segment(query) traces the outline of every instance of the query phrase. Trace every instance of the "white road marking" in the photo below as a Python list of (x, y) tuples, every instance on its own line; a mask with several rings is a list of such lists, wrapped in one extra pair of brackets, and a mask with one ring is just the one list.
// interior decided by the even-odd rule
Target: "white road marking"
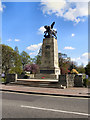
[(26, 108), (35, 109), (48, 111), (57, 112), (66, 113), (79, 115), (90, 116), (90, 114), (83, 113), (75, 112), (66, 111), (53, 109), (43, 108), (31, 106), (27, 106), (21, 105), (22, 108)]
[(53, 97), (65, 98), (68, 99), (66, 98), (71, 99), (73, 98), (74, 99), (87, 99), (88, 100), (90, 98), (77, 97), (72, 97), (60, 96), (48, 95), (43, 95), (37, 94), (33, 94), (29, 93), (31, 94), (27, 93), (22, 93), (14, 92), (2, 91), (2, 93), (9, 93), (13, 94), (11, 93), (16, 94), (27, 95), (36, 96), (40, 96)]

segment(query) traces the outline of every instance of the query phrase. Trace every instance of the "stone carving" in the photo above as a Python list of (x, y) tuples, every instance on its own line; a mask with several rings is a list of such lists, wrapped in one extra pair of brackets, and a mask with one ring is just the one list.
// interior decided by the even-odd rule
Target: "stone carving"
[(57, 35), (56, 37), (57, 31), (53, 30), (53, 27), (55, 23), (54, 21), (51, 25), (52, 26), (47, 26), (47, 25), (43, 27), (47, 30), (43, 33), (45, 33), (44, 37), (46, 38), (50, 38), (55, 37), (55, 39), (57, 39)]

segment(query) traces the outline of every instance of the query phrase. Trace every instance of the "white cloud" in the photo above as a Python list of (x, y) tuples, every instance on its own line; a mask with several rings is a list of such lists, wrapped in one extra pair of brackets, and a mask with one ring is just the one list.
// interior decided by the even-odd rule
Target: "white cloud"
[(0, 11), (2, 12), (5, 7), (6, 9), (6, 7), (3, 3), (3, 6), (0, 0)]
[(40, 44), (36, 44), (28, 46), (26, 49), (32, 51), (28, 54), (31, 55), (37, 55), (39, 51), (41, 46), (42, 46), (42, 43), (38, 43)]
[(67, 0), (51, 0), (53, 1), (47, 0), (41, 0), (41, 9), (44, 15), (45, 14), (49, 14), (49, 15), (53, 13), (57, 16), (63, 17), (65, 20), (69, 20), (75, 22), (75, 23), (79, 23), (80, 21), (84, 21), (84, 18), (82, 17), (88, 16), (88, 0), (86, 2), (82, 2), (81, 0), (81, 2), (77, 1), (75, 3), (75, 0), (71, 0), (67, 2)]
[(35, 52), (30, 52), (29, 55), (37, 55), (37, 53)]
[(38, 34), (43, 34), (45, 30), (44, 26), (41, 26), (38, 30)]
[(13, 41), (19, 42), (20, 40), (21, 39), (16, 39)]
[(0, 1), (0, 11), (3, 11), (2, 5)]
[[(14, 39), (15, 42), (19, 42), (21, 40), (19, 39)], [(7, 41), (9, 42), (13, 40), (11, 39), (10, 37)]]
[(71, 60), (77, 62), (79, 66), (80, 65), (83, 64), (85, 67), (88, 63), (89, 58), (90, 60), (90, 53), (86, 52), (87, 53), (83, 53), (80, 57), (76, 58), (71, 58)]
[(42, 43), (38, 43), (40, 44), (36, 44), (28, 46), (26, 49), (32, 51), (38, 51), (42, 45)]
[(12, 41), (11, 37), (10, 39), (6, 40), (10, 42), (11, 41)]
[(68, 46), (63, 48), (69, 50), (74, 50), (75, 48)]
[(85, 52), (87, 53), (82, 54), (83, 57), (88, 56), (89, 53)]
[(76, 35), (73, 33), (70, 35), (73, 37)]

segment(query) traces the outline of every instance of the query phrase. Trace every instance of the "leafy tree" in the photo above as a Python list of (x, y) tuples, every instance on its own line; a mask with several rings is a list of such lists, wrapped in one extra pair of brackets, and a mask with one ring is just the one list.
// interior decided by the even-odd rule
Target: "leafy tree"
[(30, 62), (31, 64), (35, 64), (36, 62), (36, 55), (34, 58), (30, 58)]
[(22, 70), (21, 55), (20, 57), (19, 53), (17, 45), (14, 50), (15, 52), (14, 63), (14, 67), (11, 68), (10, 73), (14, 73), (21, 74)]
[(24, 70), (32, 73), (35, 74), (37, 73), (39, 68), (38, 65), (34, 64), (29, 64), (25, 66)]
[(59, 66), (61, 70), (61, 74), (67, 74), (69, 72), (68, 67), (69, 69), (70, 60), (69, 56), (68, 58), (66, 54), (58, 53), (59, 61)]
[(68, 68), (71, 72), (72, 69), (76, 69), (77, 71), (77, 66), (76, 62), (70, 62), (69, 64), (69, 68)]
[(61, 70), (61, 74), (66, 74), (71, 73), (69, 72), (73, 69), (77, 69), (77, 67), (76, 63), (71, 61), (70, 57), (67, 56), (67, 54), (59, 53), (58, 52), (59, 62), (59, 66)]
[(36, 56), (35, 57), (33, 60), (34, 63), (38, 65), (42, 64), (41, 63), (41, 56), (38, 55)]
[(67, 66), (63, 67), (65, 66), (61, 67), (60, 66), (61, 72), (61, 74), (67, 74), (71, 71), (69, 71)]
[(29, 54), (24, 51), (22, 51), (21, 55), (20, 53), (21, 57), (21, 60), (23, 67), (24, 70), (24, 66), (29, 63), (30, 63), (30, 56), (28, 55)]
[(85, 69), (85, 73), (88, 75), (89, 75), (90, 78), (90, 62), (86, 65)]
[(77, 71), (80, 73), (85, 73), (85, 67), (84, 69), (83, 65), (77, 67)]
[(13, 66), (14, 68), (14, 60), (15, 54), (14, 50), (10, 47), (6, 45), (3, 44), (2, 47), (2, 54), (3, 52), (2, 57), (2, 71), (6, 72), (5, 73), (5, 74), (9, 73), (9, 71)]
[(39, 51), (37, 56), (35, 56), (35, 58), (33, 60), (34, 63), (38, 65), (42, 64), (41, 63), (42, 51), (42, 46)]
[(10, 47), (6, 45), (3, 44), (2, 47), (2, 54), (3, 52), (2, 57), (2, 70), (6, 73), (4, 74), (11, 73), (21, 73), (22, 70), (21, 67), (22, 66), (21, 61), (20, 55)]
[(59, 67), (62, 67), (63, 65), (64, 62), (65, 64), (65, 58), (68, 56), (66, 54), (58, 53), (59, 61)]

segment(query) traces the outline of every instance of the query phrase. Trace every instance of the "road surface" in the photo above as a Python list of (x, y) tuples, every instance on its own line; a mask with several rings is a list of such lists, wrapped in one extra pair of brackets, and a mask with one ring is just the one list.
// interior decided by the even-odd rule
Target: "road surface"
[(66, 97), (43, 95), (29, 94), (17, 93), (3, 92), (2, 95), (2, 117), (5, 118), (88, 118), (88, 99), (86, 98), (82, 98)]

